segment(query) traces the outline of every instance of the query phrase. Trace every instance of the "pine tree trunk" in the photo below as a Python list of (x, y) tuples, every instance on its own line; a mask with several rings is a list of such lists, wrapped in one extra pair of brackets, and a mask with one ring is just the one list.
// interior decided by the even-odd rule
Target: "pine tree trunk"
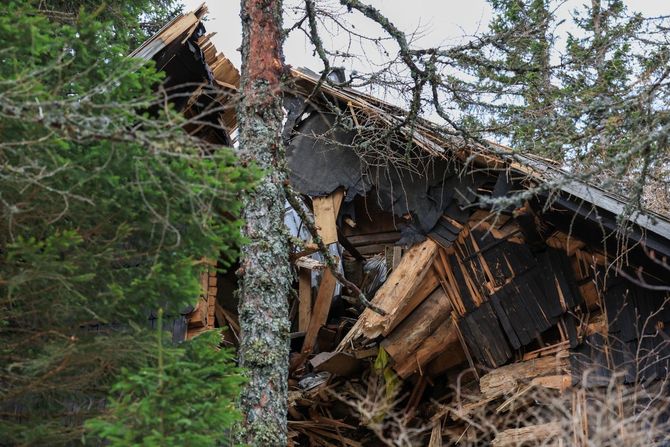
[(253, 162), (266, 172), (265, 178), (245, 198), (243, 217), (245, 221), (243, 232), (248, 241), (241, 254), (241, 279), (239, 313), (241, 330), (240, 358), (242, 366), (248, 370), (249, 383), (240, 397), (244, 420), (240, 441), (253, 446), (287, 445), (287, 389), (289, 344), (288, 299), (291, 283), (291, 275), (288, 257), (288, 241), (283, 222), (285, 199), (283, 188), (285, 177), (285, 157), (281, 137), (283, 114), (280, 83), (284, 72), (282, 48), (282, 0), (241, 0), (241, 14), (243, 30), (241, 83), (242, 97), (238, 112), (240, 139), (240, 154), (244, 162)]

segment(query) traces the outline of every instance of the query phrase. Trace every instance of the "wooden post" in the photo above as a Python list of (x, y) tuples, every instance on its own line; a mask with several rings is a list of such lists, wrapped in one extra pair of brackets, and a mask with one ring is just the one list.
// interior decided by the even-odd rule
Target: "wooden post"
[(338, 241), (336, 221), (339, 210), (344, 197), (344, 192), (341, 188), (326, 197), (315, 197), (312, 199), (315, 224), (323, 243), (327, 245)]
[(325, 269), (323, 275), (311, 316), (305, 337), (302, 352), (304, 354), (310, 354), (314, 348), (318, 334), (319, 329), (326, 323), (333, 295), (337, 282), (335, 278), (329, 269)]
[(298, 329), (301, 333), (307, 331), (308, 326), (311, 319), (312, 311), (312, 294), (311, 279), (312, 275), (310, 270), (302, 268), (299, 271), (299, 310)]

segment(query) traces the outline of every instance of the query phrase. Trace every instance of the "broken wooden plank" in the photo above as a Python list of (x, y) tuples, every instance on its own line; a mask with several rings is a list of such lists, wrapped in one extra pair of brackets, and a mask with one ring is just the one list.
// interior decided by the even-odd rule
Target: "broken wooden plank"
[(314, 215), (315, 225), (323, 243), (327, 245), (338, 241), (336, 221), (340, 206), (344, 196), (344, 192), (341, 188), (324, 197), (315, 197), (312, 199)]
[(329, 269), (325, 269), (323, 274), (314, 305), (312, 311), (312, 315), (308, 325), (302, 350), (302, 354), (308, 354), (312, 352), (318, 335), (319, 330), (327, 321), (328, 316), (334, 291), (337, 283), (336, 279)]
[(569, 374), (569, 354), (565, 349), (555, 355), (548, 356), (506, 365), (493, 370), (481, 377), (480, 382), (480, 390), (485, 397), (490, 398), (510, 394), (516, 391), (520, 383), (526, 382), (539, 377)]
[(465, 315), (466, 311), (466, 308), (461, 297), (461, 293), (459, 289), (450, 264), (448, 259), (448, 254), (443, 250), (439, 250), (439, 258), (436, 263), (440, 262), (446, 275), (445, 281), (441, 283), (446, 292), (451, 302), (452, 308), (461, 316)]
[(401, 363), (405, 358), (414, 353), (418, 346), (444, 321), (450, 317), (451, 309), (451, 305), (445, 292), (441, 287), (437, 287), (414, 311), (385, 338), (381, 345), (385, 350), (393, 359), (395, 363)]
[(383, 316), (369, 309), (364, 311), (348, 334), (342, 341), (338, 350), (346, 347), (354, 340), (363, 336), (368, 339), (373, 339), (381, 335), (386, 335), (417, 307), (427, 296), (431, 289), (424, 295), (414, 293), (421, 288), (424, 279), (431, 270), (431, 265), (437, 253), (438, 244), (427, 238), (425, 241), (412, 247), (403, 257), (399, 265), (376, 293), (372, 303), (387, 313)]
[(434, 422), (431, 432), (431, 436), (430, 437), (428, 447), (442, 447), (443, 443), (442, 442), (442, 425), (440, 420)]
[(309, 270), (321, 270), (325, 268), (325, 264), (309, 256), (304, 256), (299, 258), (295, 262), (295, 266), (302, 269)]
[(348, 237), (349, 242), (356, 247), (361, 246), (379, 244), (392, 244), (396, 242), (400, 239), (400, 232), (396, 231), (390, 232), (385, 232), (351, 236)]
[(394, 245), (393, 250), (392, 268), (395, 269), (399, 266), (402, 256), (402, 248)]
[(554, 375), (538, 377), (534, 378), (531, 382), (531, 385), (545, 388), (558, 390), (562, 392), (566, 390), (571, 387), (572, 383), (572, 376), (567, 374), (562, 374), (558, 375)]
[(233, 332), (233, 335), (237, 338), (239, 338), (240, 328), (239, 323), (234, 315), (223, 307), (217, 302), (215, 304), (215, 313), (220, 325), (226, 323)]
[(302, 250), (295, 253), (291, 253), (289, 256), (289, 260), (294, 263), (296, 260), (306, 256), (309, 256), (319, 251), (318, 245), (314, 243), (305, 243)]
[(492, 446), (497, 447), (517, 446), (531, 444), (554, 445), (554, 443), (548, 443), (551, 439), (556, 438), (566, 431), (558, 421), (548, 423), (508, 429), (498, 433), (491, 443)]
[[(434, 332), (421, 343), (414, 353), (406, 357), (403, 362), (394, 366), (395, 370), (400, 377), (405, 378), (418, 371), (422, 376), (426, 365), (444, 351), (452, 349), (459, 344), (457, 329), (452, 319), (449, 318), (442, 323)], [(465, 360), (463, 356), (458, 362)], [(459, 352), (454, 348), (455, 353)]]

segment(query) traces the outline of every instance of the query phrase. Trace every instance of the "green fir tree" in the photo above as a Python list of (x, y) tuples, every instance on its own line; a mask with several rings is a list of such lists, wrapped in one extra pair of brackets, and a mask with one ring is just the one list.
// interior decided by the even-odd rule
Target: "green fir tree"
[[(232, 261), (241, 242), (239, 228), (240, 194), (258, 178), (256, 171), (239, 167), (231, 149), (206, 147), (181, 131), (185, 119), (161, 106), (153, 90), (163, 78), (152, 66), (124, 57), (132, 45), (133, 27), (139, 28), (139, 18), (129, 14), (115, 22), (114, 10), (102, 5), (91, 11), (83, 3), (71, 20), (55, 20), (58, 11), (39, 10), (29, 2), (4, 3), (0, 23), (0, 209), (0, 445), (68, 445), (82, 443), (85, 422), (104, 413), (126, 411), (130, 405), (153, 407), (158, 399), (133, 380), (145, 373), (151, 375), (161, 355), (155, 348), (155, 331), (148, 326), (149, 314), (159, 308), (174, 316), (199, 297), (199, 259), (206, 257)], [(234, 374), (228, 353), (211, 350), (212, 335), (194, 343), (162, 348), (166, 380), (192, 389), (218, 374)], [(215, 413), (228, 410), (237, 379), (230, 379), (192, 395), (197, 405), (205, 398)], [(174, 408), (174, 415), (165, 415), (164, 421), (191, 416), (191, 435), (220, 438), (226, 427), (223, 423), (215, 435), (202, 419), (212, 416), (208, 412), (184, 413), (184, 408)], [(103, 431), (102, 435), (152, 439), (158, 427), (140, 419), (136, 425), (126, 425), (124, 433)], [(164, 389), (165, 403), (173, 401), (189, 406), (181, 390)], [(119, 389), (132, 391), (132, 402), (118, 399)], [(136, 1), (131, 11), (139, 12), (152, 2)], [(200, 373), (192, 368), (197, 361), (210, 362)], [(177, 364), (188, 367), (172, 378)], [(170, 431), (188, 422), (168, 423)]]

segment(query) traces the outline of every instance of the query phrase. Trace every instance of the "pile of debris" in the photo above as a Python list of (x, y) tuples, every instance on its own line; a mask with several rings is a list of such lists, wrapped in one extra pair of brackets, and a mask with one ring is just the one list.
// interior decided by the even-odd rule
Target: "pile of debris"
[[(602, 433), (627, 426), (629, 435), (654, 440), (667, 430), (667, 381), (670, 355), (669, 296), (670, 219), (651, 213), (629, 215), (624, 232), (618, 218), (626, 210), (624, 198), (569, 178), (551, 160), (519, 155), (500, 145), (480, 145), (457, 138), (422, 119), (409, 128), (401, 124), (406, 112), (376, 98), (320, 80), (308, 70), (293, 70), (293, 81), (284, 101), (288, 112), (285, 133), (291, 184), (302, 203), (287, 209), (287, 223), (301, 241), (292, 256), (296, 281), (292, 312), (289, 427), (294, 445), (439, 445), (455, 443), (586, 445)], [(135, 53), (152, 60), (167, 73), (167, 84), (192, 89), (178, 108), (188, 115), (197, 113), (212, 125), (190, 130), (204, 138), (230, 145), (234, 131), (234, 98), (240, 75), (223, 55), (216, 53), (202, 24), (205, 7), (175, 19)], [(234, 345), (239, 332), (234, 295), (235, 277), (212, 270), (202, 278), (207, 294), (188, 318), (187, 338), (208, 327), (226, 327), (227, 341)], [(652, 421), (641, 413), (661, 407), (653, 416), (654, 429), (641, 425), (640, 433), (631, 430), (632, 421)], [(550, 181), (558, 185), (550, 191), (537, 187)], [(593, 405), (603, 403), (596, 419)]]
[[(387, 418), (381, 411), (398, 412), (404, 425), (394, 429), (425, 428), (429, 420), (434, 439), (454, 442), (467, 431), (468, 412), (477, 411), (494, 414), (514, 408), (513, 404), (538, 387), (557, 391), (554, 395), (542, 392), (547, 401), (535, 405), (550, 405), (572, 386), (611, 386), (614, 377), (620, 385), (667, 378), (670, 353), (666, 323), (670, 320), (667, 293), (636, 285), (606, 270), (613, 264), (601, 251), (532, 214), (530, 206), (506, 214), (480, 209), (458, 215), (445, 212), (426, 239), (406, 249), (395, 244), (401, 238), (396, 217), (375, 207), (376, 201), (357, 196), (349, 208), (339, 207), (342, 192), (312, 198), (313, 210), (322, 240), (341, 246), (345, 277), (373, 296), (371, 303), (382, 310), (385, 315), (348, 303), (344, 292), (335, 295), (336, 282), (332, 273), (312, 257), (304, 256), (295, 259), (299, 290), (294, 319), (291, 412), (296, 421), (290, 427), (311, 441), (306, 445), (353, 445), (360, 420), (345, 417), (347, 405), (363, 421), (372, 416)], [(516, 445), (518, 439), (544, 441), (549, 434), (546, 424), (532, 424), (520, 417), (512, 420), (512, 433), (499, 426), (496, 433), (477, 433), (474, 439), (496, 441), (496, 445)], [(556, 420), (551, 431), (554, 437), (566, 433)], [(587, 411), (582, 414), (580, 430), (588, 434)], [(538, 225), (523, 224), (528, 213)], [(534, 229), (540, 226), (546, 228), (544, 237)], [(586, 407), (584, 395), (576, 408)], [(367, 405), (367, 414), (359, 408)]]

